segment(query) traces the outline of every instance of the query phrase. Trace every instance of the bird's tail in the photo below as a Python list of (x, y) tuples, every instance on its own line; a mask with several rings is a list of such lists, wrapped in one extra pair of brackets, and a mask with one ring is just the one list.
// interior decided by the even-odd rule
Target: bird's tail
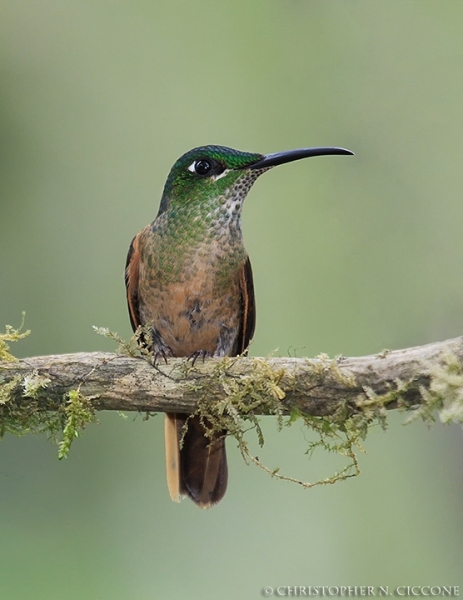
[[(172, 500), (179, 502), (182, 496), (187, 495), (201, 508), (208, 508), (219, 502), (226, 492), (228, 475), (224, 434), (218, 434), (213, 438), (207, 438), (199, 417), (193, 417), (189, 419), (187, 415), (175, 414), (166, 414), (165, 421), (166, 464), (168, 488)], [(187, 432), (183, 435), (184, 426), (188, 418)], [(179, 444), (183, 436), (183, 442), (181, 450)]]

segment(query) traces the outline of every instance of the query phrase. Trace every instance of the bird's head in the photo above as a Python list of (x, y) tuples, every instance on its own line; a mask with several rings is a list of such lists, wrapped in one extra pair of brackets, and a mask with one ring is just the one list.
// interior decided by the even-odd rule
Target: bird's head
[(222, 146), (209, 145), (192, 149), (177, 160), (171, 170), (166, 182), (159, 211), (159, 215), (169, 210), (192, 209), (203, 207), (210, 209), (223, 207), (228, 203), (230, 209), (236, 214), (240, 212), (243, 201), (257, 177), (272, 167), (307, 157), (332, 154), (345, 155), (354, 154), (350, 151), (342, 148), (306, 148), (265, 155), (240, 151)]

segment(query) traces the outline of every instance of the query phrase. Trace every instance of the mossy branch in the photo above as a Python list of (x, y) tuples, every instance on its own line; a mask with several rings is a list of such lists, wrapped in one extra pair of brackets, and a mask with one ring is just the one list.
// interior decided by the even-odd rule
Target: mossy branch
[[(0, 364), (0, 436), (7, 431), (20, 435), (29, 431), (46, 433), (59, 443), (59, 458), (66, 457), (72, 442), (89, 422), (94, 421), (96, 410), (193, 413), (199, 415), (208, 436), (224, 431), (235, 438), (245, 460), (253, 462), (275, 477), (298, 483), (305, 487), (335, 482), (360, 474), (356, 454), (371, 425), (378, 424), (385, 429), (387, 410), (392, 409), (407, 410), (409, 420), (420, 418), (427, 422), (433, 421), (438, 413), (443, 422), (463, 422), (463, 337), (418, 347), (355, 358), (319, 356), (315, 358), (257, 358), (235, 357), (193, 362), (183, 358), (169, 359), (167, 363), (153, 365), (149, 352), (138, 350), (139, 333), (127, 344), (116, 335), (100, 329), (101, 334), (114, 338), (125, 355), (105, 353), (85, 353), (38, 357), (16, 360), (8, 353)], [(300, 419), (316, 436), (316, 440), (309, 443), (308, 454), (318, 447), (346, 456), (350, 463), (338, 472), (317, 482), (309, 483), (280, 474), (277, 469), (270, 470), (251, 454), (244, 436), (249, 427), (257, 432), (259, 444), (264, 444), (258, 418), (261, 414), (276, 416), (279, 429)], [(17, 332), (11, 329), (7, 333), (9, 342)]]
[[(219, 358), (199, 360), (194, 364), (182, 358), (170, 358), (167, 364), (150, 365), (147, 360), (102, 352), (42, 356), (12, 361), (0, 361), (0, 405), (10, 401), (23, 405), (32, 397), (41, 410), (54, 410), (66, 401), (66, 394), (77, 388), (84, 397), (91, 398), (95, 410), (192, 413), (196, 410), (198, 402), (205, 397), (218, 404), (239, 395), (243, 403), (251, 406), (254, 415), (274, 414), (274, 399), (278, 400), (281, 414), (290, 414), (295, 411), (313, 416), (331, 416), (342, 410), (348, 415), (401, 407), (414, 408), (428, 404), (437, 393), (444, 403), (446, 395), (452, 390), (453, 404), (458, 404), (463, 390), (463, 336), (453, 339), (417, 347), (360, 357), (331, 359), (324, 354), (314, 358)], [(456, 408), (442, 405), (446, 416), (459, 421), (461, 416)]]

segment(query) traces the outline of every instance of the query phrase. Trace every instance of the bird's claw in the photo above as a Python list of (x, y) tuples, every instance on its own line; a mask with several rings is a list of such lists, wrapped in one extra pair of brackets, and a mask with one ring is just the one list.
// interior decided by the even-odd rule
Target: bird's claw
[(165, 360), (164, 361), (166, 365), (167, 363), (167, 357), (169, 356), (173, 356), (172, 351), (167, 347), (158, 350), (154, 352), (153, 357), (153, 364), (155, 367), (157, 363), (159, 359)]
[(198, 358), (202, 358), (203, 364), (205, 360), (205, 358), (211, 357), (212, 355), (209, 351), (203, 350), (198, 350), (191, 354), (188, 358), (188, 360), (192, 360), (192, 366), (194, 366)]

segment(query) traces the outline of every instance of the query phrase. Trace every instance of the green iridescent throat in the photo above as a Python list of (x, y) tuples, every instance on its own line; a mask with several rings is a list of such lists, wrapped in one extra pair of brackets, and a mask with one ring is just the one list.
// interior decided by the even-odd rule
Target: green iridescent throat
[(167, 201), (168, 208), (158, 216), (151, 226), (154, 237), (152, 265), (156, 265), (156, 277), (163, 283), (182, 281), (191, 276), (198, 263), (204, 264), (214, 272), (218, 287), (226, 286), (246, 257), (241, 230), (241, 215), (243, 203), (246, 196), (260, 172), (244, 170), (242, 171), (230, 171), (224, 176), (214, 181), (209, 181), (207, 186), (191, 189), (187, 198), (175, 196)]

